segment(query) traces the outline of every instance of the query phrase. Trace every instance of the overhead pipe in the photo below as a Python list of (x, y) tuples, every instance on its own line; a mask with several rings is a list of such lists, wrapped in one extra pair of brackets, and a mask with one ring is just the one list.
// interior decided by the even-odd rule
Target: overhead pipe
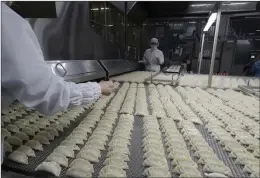
[(212, 53), (211, 59), (210, 70), (208, 78), (208, 87), (211, 87), (212, 83), (212, 78), (214, 67), (215, 59), (216, 55), (216, 51), (218, 39), (219, 28), (220, 24), (221, 13), (221, 9), (222, 5), (220, 1), (219, 3), (216, 4), (217, 8), (217, 15), (216, 24), (214, 38)]

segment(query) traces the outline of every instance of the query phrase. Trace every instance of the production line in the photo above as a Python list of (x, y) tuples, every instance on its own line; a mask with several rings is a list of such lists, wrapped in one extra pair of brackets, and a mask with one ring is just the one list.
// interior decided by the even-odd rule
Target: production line
[[(52, 117), (43, 116), (32, 109), (25, 108), (17, 103), (2, 112), (2, 135), (5, 139), (5, 158), (3, 167), (30, 175), (53, 175), (57, 177), (138, 177), (142, 176), (155, 177), (259, 177), (259, 100), (234, 90), (212, 89), (206, 89), (166, 85), (143, 84), (146, 72), (133, 72), (112, 78), (112, 80), (118, 79), (122, 83), (117, 91), (109, 96), (102, 96), (97, 101), (85, 106), (75, 108), (59, 113)], [(135, 83), (122, 82), (120, 79), (142, 73), (143, 77), (135, 78)]]

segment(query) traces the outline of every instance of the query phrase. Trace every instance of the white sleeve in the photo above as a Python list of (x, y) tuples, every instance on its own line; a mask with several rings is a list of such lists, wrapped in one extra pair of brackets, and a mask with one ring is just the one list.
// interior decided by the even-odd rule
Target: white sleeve
[(51, 69), (44, 60), (41, 50), (37, 49), (38, 42), (35, 44), (34, 38), (36, 37), (32, 30), (28, 31), (25, 27), (25, 22), (13, 15), (17, 15), (9, 12), (2, 12), (2, 62), (1, 66), (2, 74), (2, 78), (1, 87), (8, 91), (9, 95), (16, 99), (25, 106), (34, 108), (43, 114), (48, 115), (52, 115), (61, 110), (65, 109), (70, 105), (78, 105), (84, 102), (89, 102), (99, 97), (101, 93), (101, 89), (99, 84), (91, 82), (84, 84), (76, 84), (71, 82), (67, 82), (62, 78), (53, 74)]
[(149, 64), (148, 57), (148, 50), (146, 50), (143, 57), (144, 64)]
[(164, 63), (164, 56), (162, 51), (160, 51), (159, 57), (159, 61), (160, 65)]

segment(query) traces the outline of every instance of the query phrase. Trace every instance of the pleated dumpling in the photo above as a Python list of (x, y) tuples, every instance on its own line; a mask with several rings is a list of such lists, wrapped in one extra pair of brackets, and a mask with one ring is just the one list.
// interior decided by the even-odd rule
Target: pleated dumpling
[(54, 128), (49, 127), (45, 129), (45, 131), (50, 133), (50, 134), (55, 136), (59, 136), (59, 134), (58, 130)]
[(163, 168), (159, 167), (148, 167), (150, 168), (146, 168), (143, 173), (144, 176), (151, 177), (171, 177), (171, 175), (168, 169)]
[(17, 132), (13, 135), (19, 138), (20, 140), (24, 141), (28, 141), (29, 140), (29, 136), (23, 132), (19, 132), (21, 131)]
[(54, 140), (54, 135), (49, 132), (45, 131), (40, 131), (37, 135), (43, 136), (44, 137), (48, 139), (49, 140)]
[(35, 136), (35, 130), (33, 130), (33, 129), (28, 127), (24, 127), (22, 130), (22, 132), (23, 132), (30, 136)]
[(1, 128), (1, 135), (4, 140), (6, 137), (12, 136), (11, 135), (11, 133), (7, 130), (5, 128)]
[(77, 178), (83, 178), (92, 177), (92, 173), (86, 169), (85, 170), (85, 165), (80, 166), (82, 167), (78, 167), (74, 166), (69, 168), (66, 173), (67, 176)]
[(19, 132), (19, 128), (16, 126), (12, 124), (10, 124), (7, 126), (7, 130), (14, 133)]
[(42, 143), (41, 145), (40, 142), (39, 142), (35, 140), (30, 140), (24, 144), (26, 145), (24, 146), (27, 146), (35, 150), (39, 151), (43, 151)]
[(49, 162), (43, 162), (39, 165), (36, 167), (35, 171), (43, 171), (48, 172), (58, 177), (60, 176), (61, 168), (59, 164), (53, 161)]
[(50, 144), (49, 140), (45, 137), (40, 135), (37, 135), (33, 137), (33, 140), (39, 141), (41, 144), (45, 144), (46, 145)]
[(28, 164), (28, 158), (25, 153), (19, 151), (15, 151), (11, 153), (8, 157), (8, 159), (18, 163), (24, 164)]
[(7, 137), (5, 141), (12, 145), (18, 146), (22, 145), (22, 140), (15, 136), (11, 136)]
[(60, 153), (67, 157), (72, 158), (74, 158), (75, 157), (73, 149), (73, 147), (69, 146), (59, 146), (53, 151), (56, 152)]
[(46, 158), (46, 161), (53, 161), (64, 167), (68, 167), (68, 159), (63, 154), (56, 152), (55, 152), (51, 154)]
[(12, 152), (12, 150), (13, 152), (12, 147), (8, 142), (4, 141), (4, 152)]
[(26, 156), (31, 157), (36, 157), (35, 152), (32, 150), (33, 149), (27, 146), (23, 145), (19, 147), (16, 151), (18, 151), (22, 152), (26, 154)]
[(128, 169), (128, 167), (127, 162), (125, 162), (121, 159), (116, 159), (112, 157), (111, 158), (107, 158), (104, 162), (103, 164), (106, 165), (110, 165), (122, 168), (123, 169)]
[(99, 174), (99, 177), (127, 177), (126, 174), (126, 172), (121, 168), (114, 166), (106, 165), (108, 166), (104, 166), (101, 170)]

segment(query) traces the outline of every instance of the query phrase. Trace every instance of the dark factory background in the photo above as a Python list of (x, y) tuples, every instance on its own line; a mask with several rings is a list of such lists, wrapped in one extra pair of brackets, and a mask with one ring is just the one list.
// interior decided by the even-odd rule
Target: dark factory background
[[(121, 59), (126, 58), (130, 60), (142, 60), (143, 53), (149, 46), (149, 42), (150, 38), (155, 37), (159, 39), (160, 44), (159, 48), (163, 51), (166, 60), (165, 65), (172, 63), (181, 63), (191, 61), (193, 73), (197, 71), (198, 56), (200, 49), (202, 31), (207, 21), (210, 11), (216, 2), (106, 2), (102, 1), (96, 2), (91, 1), (87, 2), (29, 2), (34, 4), (28, 5), (28, 2), (15, 2), (11, 7), (24, 17), (28, 18), (38, 38), (43, 50), (45, 60), (76, 60)], [(214, 72), (226, 72), (232, 75), (241, 75), (244, 65), (256, 57), (260, 49), (260, 2), (240, 2), (223, 2), (215, 65)], [(201, 73), (209, 73), (209, 68), (215, 27), (215, 23), (205, 35), (205, 43)], [(37, 11), (41, 7), (45, 7), (43, 11)]]

